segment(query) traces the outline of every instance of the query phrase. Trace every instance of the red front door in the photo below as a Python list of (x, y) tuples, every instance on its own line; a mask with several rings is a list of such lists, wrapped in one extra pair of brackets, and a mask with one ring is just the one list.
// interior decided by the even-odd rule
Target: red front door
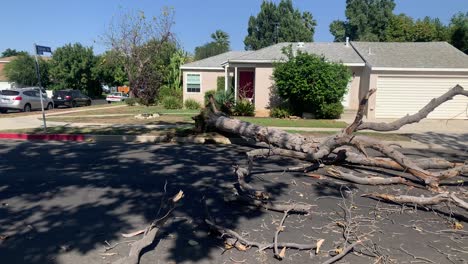
[(254, 95), (254, 72), (252, 71), (240, 71), (239, 74), (239, 83), (238, 85), (239, 97), (242, 98), (252, 99)]

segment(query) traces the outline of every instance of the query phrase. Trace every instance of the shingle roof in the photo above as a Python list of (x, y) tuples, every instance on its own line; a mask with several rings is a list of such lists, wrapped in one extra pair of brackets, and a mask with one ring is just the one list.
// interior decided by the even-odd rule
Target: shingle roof
[(298, 43), (287, 42), (283, 43), (280, 43), (261, 49), (239, 57), (230, 59), (230, 61), (235, 62), (246, 61), (244, 62), (255, 61), (278, 61), (287, 59), (282, 50), (285, 46), (292, 45), (293, 50), (298, 50), (298, 49), (311, 54), (323, 55), (327, 59), (334, 62), (353, 63), (365, 63), (362, 59), (351, 46), (346, 46), (345, 43), (331, 43), (309, 42), (303, 43), (303, 46), (299, 48)]
[(351, 42), (351, 44), (368, 64), (374, 67), (417, 68), (468, 68), (468, 56), (462, 52), (446, 42), (372, 42)]
[(230, 51), (214, 56), (182, 65), (180, 69), (189, 68), (198, 68), (196, 67), (205, 68), (216, 68), (223, 69), (221, 65), (223, 63), (227, 61), (232, 58), (238, 57), (246, 54), (251, 52), (248, 51)]

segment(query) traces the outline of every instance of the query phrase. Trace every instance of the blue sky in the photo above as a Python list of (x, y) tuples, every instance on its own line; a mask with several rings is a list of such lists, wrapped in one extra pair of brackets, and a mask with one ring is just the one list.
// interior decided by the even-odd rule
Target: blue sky
[[(104, 33), (113, 16), (120, 14), (122, 10), (144, 11), (147, 16), (158, 15), (162, 7), (169, 6), (175, 9), (175, 25), (173, 30), (185, 50), (193, 52), (194, 48), (209, 41), (209, 35), (217, 29), (221, 29), (229, 33), (231, 37), (231, 49), (236, 50), (244, 50), (243, 40), (247, 32), (248, 16), (258, 14), (262, 0), (237, 0), (233, 1), (213, 0), (78, 0), (71, 1), (57, 0), (3, 0), (1, 4), (2, 16), (0, 27), (0, 52), (8, 48), (32, 52), (33, 43), (50, 46), (54, 49), (68, 43), (79, 42), (87, 46), (93, 46), (96, 53), (101, 53), (106, 49), (100, 40), (100, 36)], [(395, 13), (405, 13), (415, 18), (421, 18), (425, 16), (439, 17), (444, 23), (448, 23), (452, 15), (459, 11), (468, 12), (468, 1), (464, 0), (396, 0), (396, 5)], [(328, 29), (330, 22), (336, 19), (344, 19), (345, 0), (294, 0), (294, 6), (303, 11), (310, 11), (318, 23), (314, 37), (316, 41), (333, 41)]]

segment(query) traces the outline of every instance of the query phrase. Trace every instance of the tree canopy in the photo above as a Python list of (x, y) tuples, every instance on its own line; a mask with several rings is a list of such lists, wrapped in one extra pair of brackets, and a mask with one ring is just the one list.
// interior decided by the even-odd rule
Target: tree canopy
[(22, 55), (27, 55), (27, 52), (23, 51), (17, 51), (16, 49), (12, 49), (8, 48), (6, 50), (2, 52), (0, 57), (8, 57)]
[[(17, 87), (39, 86), (35, 65), (35, 58), (27, 54), (21, 54), (13, 60), (5, 65), (4, 70), (6, 76), (10, 82), (14, 82)], [(42, 59), (38, 57), (39, 66), (41, 77), (41, 83), (43, 87), (48, 87), (50, 83), (49, 78), (49, 63)]]
[(78, 43), (73, 44), (68, 44), (62, 47), (56, 49), (52, 56), (50, 74), (54, 89), (66, 89), (68, 88), (80, 90), (89, 95), (93, 96), (102, 93), (101, 85), (97, 77), (93, 71), (97, 61), (94, 55), (92, 47), (85, 47)]
[(199, 60), (226, 52), (230, 50), (230, 43), (229, 34), (221, 30), (216, 30), (215, 32), (211, 34), (212, 41), (205, 44), (201, 46), (196, 47), (195, 50), (195, 60)]
[(278, 5), (270, 1), (264, 1), (261, 5), (260, 12), (255, 16), (250, 16), (248, 23), (248, 35), (244, 38), (245, 50), (257, 50), (261, 48), (266, 47), (279, 42), (309, 42), (313, 41), (316, 23), (311, 13), (306, 11), (304, 12), (294, 8), (291, 0), (281, 0)]
[(466, 54), (468, 54), (468, 12), (464, 13), (459, 13), (454, 15), (451, 20), (450, 25), (450, 42), (456, 47), (462, 51)]
[(360, 41), (385, 41), (385, 30), (389, 25), (392, 18), (395, 5), (394, 0), (346, 0), (346, 9), (345, 13), (347, 20), (345, 21), (335, 20), (330, 25), (330, 32), (335, 37), (335, 41), (344, 41), (346, 37), (350, 37), (351, 40)]

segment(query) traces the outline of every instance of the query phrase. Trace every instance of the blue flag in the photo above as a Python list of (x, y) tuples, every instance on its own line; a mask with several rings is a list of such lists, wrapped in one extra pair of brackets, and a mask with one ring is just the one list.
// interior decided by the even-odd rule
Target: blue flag
[(52, 53), (51, 48), (49, 47), (36, 45), (36, 54), (39, 55), (43, 55), (44, 52)]

